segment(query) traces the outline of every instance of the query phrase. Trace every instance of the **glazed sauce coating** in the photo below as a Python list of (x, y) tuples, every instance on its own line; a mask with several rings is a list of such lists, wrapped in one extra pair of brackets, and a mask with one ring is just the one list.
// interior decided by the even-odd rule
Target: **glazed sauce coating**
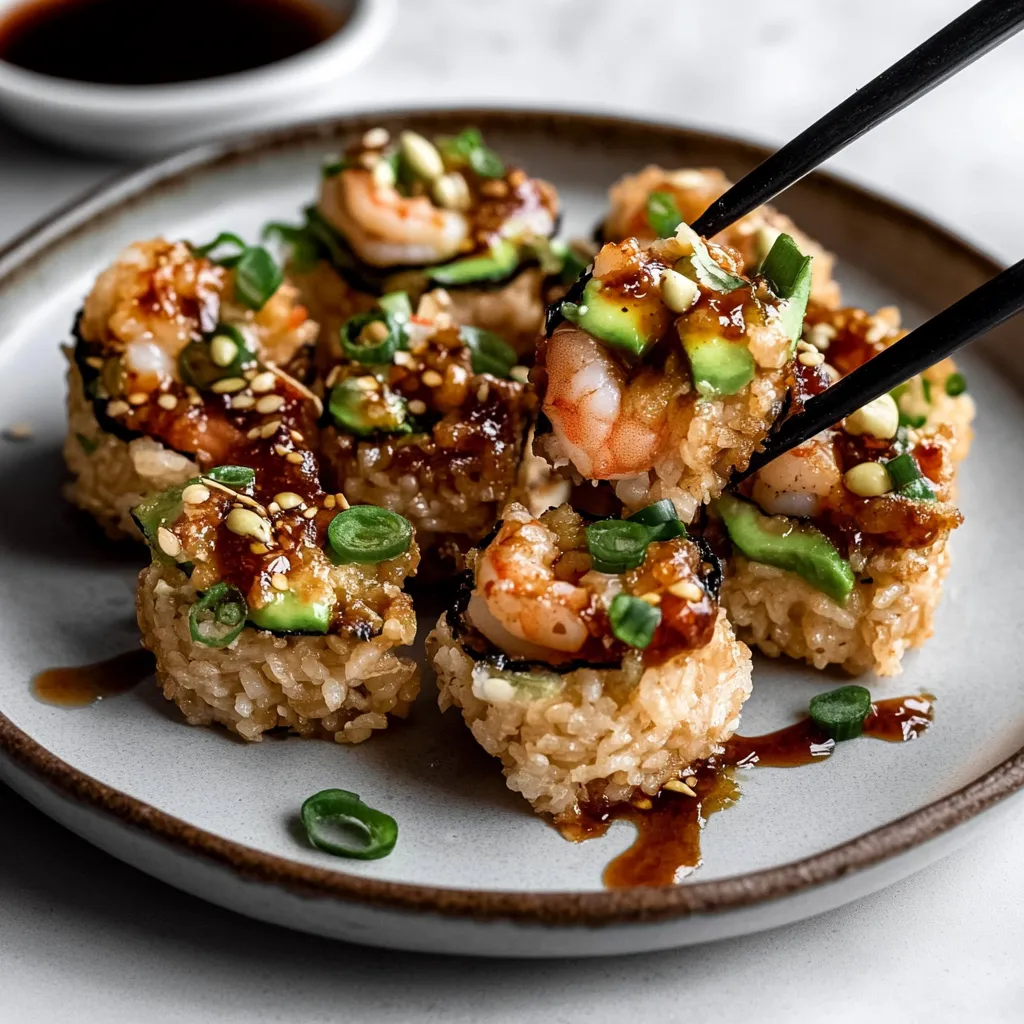
[(340, 29), (344, 20), (314, 0), (176, 0), (172, 5), (147, 0), (35, 0), (16, 7), (0, 23), (0, 59), (40, 74), (78, 81), (114, 85), (155, 85), (214, 78), (257, 68), (297, 55), (324, 41)]
[(99, 663), (77, 667), (56, 668), (43, 671), (33, 678), (31, 686), (34, 696), (41, 702), (64, 708), (86, 707), (100, 700), (127, 692), (154, 672), (154, 658), (150, 652), (139, 648), (119, 655)]
[[(637, 837), (633, 845), (609, 864), (602, 877), (606, 888), (672, 885), (701, 865), (700, 837), (709, 816), (734, 804), (741, 794), (736, 779), (736, 770), (757, 767), (791, 768), (828, 760), (836, 745), (807, 718), (776, 732), (756, 737), (734, 736), (726, 745), (723, 754), (687, 771), (694, 796), (663, 789), (653, 800), (641, 797), (632, 803), (588, 810), (578, 821), (561, 828), (563, 836), (577, 842), (604, 835), (613, 821), (626, 820), (636, 825)], [(863, 729), (863, 735), (889, 742), (907, 742), (917, 738), (930, 726), (933, 716), (933, 697), (924, 693), (875, 702)]]

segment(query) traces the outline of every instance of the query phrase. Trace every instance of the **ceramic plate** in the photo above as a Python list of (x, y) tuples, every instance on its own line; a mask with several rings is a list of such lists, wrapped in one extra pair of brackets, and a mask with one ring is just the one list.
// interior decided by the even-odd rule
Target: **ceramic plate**
[[(585, 955), (647, 950), (739, 934), (822, 912), (915, 871), (999, 816), (992, 808), (1024, 783), (1024, 690), (1019, 686), (1018, 650), (1024, 547), (1014, 542), (1024, 498), (1024, 350), (1011, 324), (963, 360), (979, 408), (977, 442), (961, 478), (966, 524), (953, 539), (954, 563), (931, 644), (908, 657), (902, 678), (867, 681), (877, 698), (927, 691), (937, 696), (935, 726), (913, 745), (865, 740), (844, 745), (829, 762), (800, 769), (745, 772), (739, 804), (711, 819), (703, 835), (703, 866), (673, 887), (605, 891), (601, 871), (633, 841), (632, 826), (618, 822), (605, 837), (577, 845), (565, 841), (505, 788), (498, 766), (473, 743), (456, 713), (440, 716), (429, 677), (411, 720), (354, 749), (289, 738), (247, 746), (224, 733), (187, 727), (150, 680), (125, 695), (76, 711), (38, 702), (29, 682), (41, 669), (98, 662), (137, 644), (132, 594), (143, 551), (110, 545), (60, 498), (64, 376), (58, 348), (93, 277), (128, 242), (158, 234), (202, 240), (228, 228), (254, 238), (263, 221), (293, 216), (315, 188), (320, 159), (343, 135), (383, 121), (432, 133), (479, 123), (492, 145), (558, 185), (564, 200), (568, 235), (590, 233), (614, 178), (647, 163), (723, 166), (734, 177), (760, 159), (762, 151), (742, 143), (662, 126), (573, 115), (468, 111), (340, 121), (201, 148), (120, 181), (34, 230), (0, 257), (0, 425), (31, 424), (32, 440), (0, 444), (4, 514), (0, 520), (0, 777), (52, 816), (116, 856), (183, 889), (250, 915), (330, 936), (395, 947), (489, 955)], [(853, 187), (820, 175), (795, 188), (781, 205), (837, 255), (848, 302), (871, 307), (898, 302), (910, 323), (930, 314), (995, 272), (992, 263), (931, 224)], [(350, 789), (397, 817), (402, 835), (393, 855), (376, 862), (339, 861), (309, 847), (295, 827), (303, 798), (329, 786)], [(815, 692), (837, 681), (797, 665), (759, 659), (754, 696), (743, 711), (742, 733), (757, 734), (791, 723)], [(439, 609), (421, 617), (424, 635)]]

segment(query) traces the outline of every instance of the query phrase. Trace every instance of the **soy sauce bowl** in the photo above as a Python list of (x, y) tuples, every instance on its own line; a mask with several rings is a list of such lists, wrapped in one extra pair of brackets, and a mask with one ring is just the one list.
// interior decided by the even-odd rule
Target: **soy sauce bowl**
[[(368, 59), (385, 38), (395, 16), (396, 0), (318, 0), (341, 21), (341, 27), (327, 39), (291, 57), (250, 70), (200, 80), (158, 85), (117, 85), (95, 84), (39, 74), (0, 59), (0, 115), (31, 133), (70, 148), (128, 159), (152, 157), (219, 134), (264, 127), (329, 111), (336, 82)], [(18, 6), (25, 0), (0, 0), (0, 24)]]

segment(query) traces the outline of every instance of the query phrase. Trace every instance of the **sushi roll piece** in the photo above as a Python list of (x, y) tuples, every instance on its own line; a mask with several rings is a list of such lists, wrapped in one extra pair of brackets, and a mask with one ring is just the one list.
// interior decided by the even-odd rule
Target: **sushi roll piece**
[(515, 352), (495, 333), (455, 322), (445, 291), (425, 294), (415, 314), (405, 292), (382, 297), (374, 310), (348, 319), (341, 329), (342, 358), (329, 370), (325, 381), (328, 424), (322, 430), (320, 451), (325, 478), (332, 489), (344, 491), (351, 503), (381, 505), (400, 513), (412, 522), (421, 548), (438, 556), (433, 566), (468, 549), (489, 531), (518, 482), (527, 434), (534, 418), (535, 400), (526, 383), (527, 367), (518, 365)]
[(521, 504), (508, 506), (494, 536), (471, 553), (463, 593), (427, 640), (437, 677), (440, 708), (458, 707), (477, 742), (502, 763), (508, 786), (561, 826), (572, 826), (584, 814), (644, 795), (652, 796), (695, 761), (715, 754), (737, 728), (741, 707), (751, 691), (750, 650), (736, 639), (717, 601), (721, 567), (710, 550), (687, 537), (669, 502), (642, 512), (635, 521), (607, 520), (588, 523), (565, 504), (535, 519)]
[[(923, 422), (911, 427), (896, 400), (888, 394), (862, 408), (839, 425), (772, 461), (739, 487), (739, 494), (723, 494), (714, 504), (709, 529), (712, 540), (716, 530), (731, 550), (721, 600), (739, 637), (769, 656), (788, 655), (820, 669), (837, 664), (852, 674), (871, 670), (883, 676), (899, 674), (905, 650), (922, 645), (932, 633), (933, 619), (949, 564), (948, 536), (963, 520), (952, 503), (958, 438), (954, 422)], [(922, 381), (910, 384), (920, 394)]]
[(543, 322), (546, 283), (560, 275), (567, 252), (551, 242), (559, 221), (559, 201), (554, 187), (503, 161), (472, 127), (452, 137), (427, 138), (407, 130), (395, 138), (380, 126), (367, 132), (342, 155), (324, 166), (318, 203), (308, 208), (303, 226), (270, 225), (291, 248), (289, 268), (314, 316), (323, 324), (322, 345), (327, 359), (337, 358), (339, 329), (351, 316), (371, 309), (381, 295), (403, 290), (416, 302), (423, 293), (443, 287), (451, 298), (450, 312), (458, 322), (496, 332), (521, 355), (530, 354)]
[[(666, 170), (654, 164), (634, 174), (626, 175), (609, 189), (609, 211), (599, 231), (601, 242), (618, 242), (633, 236), (643, 245), (671, 233), (679, 222), (692, 223), (732, 185), (720, 169), (714, 168), (691, 168)], [(814, 257), (811, 297), (822, 305), (833, 307), (840, 304), (840, 289), (833, 277), (834, 257), (816, 242), (798, 229), (790, 219), (770, 206), (762, 206), (743, 217), (714, 237), (713, 241), (736, 250), (742, 257), (742, 273), (753, 275), (781, 232), (790, 235), (802, 252)]]
[(692, 521), (699, 507), (720, 493), (734, 471), (744, 469), (780, 414), (793, 382), (795, 353), (809, 290), (812, 263), (786, 234), (780, 236), (752, 279), (740, 276), (742, 259), (732, 250), (704, 240), (682, 223), (674, 235), (643, 248), (635, 239), (604, 245), (592, 266), (549, 319), (549, 333), (538, 345), (537, 363), (532, 374), (543, 408), (534, 451), (581, 482), (604, 482), (629, 512), (666, 498), (673, 501), (683, 521)]
[(221, 724), (250, 742), (260, 740), (268, 730), (283, 729), (304, 736), (357, 744), (388, 725), (389, 716), (405, 717), (419, 690), (419, 666), (397, 651), (415, 638), (416, 622), (412, 601), (403, 591), (404, 581), (415, 572), (419, 557), (410, 523), (393, 512), (370, 506), (348, 508), (344, 496), (321, 492), (314, 458), (308, 450), (292, 449), (282, 456), (275, 446), (258, 440), (244, 455), (247, 465), (220, 467), (137, 505), (133, 514), (152, 547), (153, 563), (140, 574), (136, 609), (145, 647), (155, 653), (158, 683), (191, 725)]
[(207, 468), (236, 461), (233, 453), (251, 431), (299, 433), (312, 442), (319, 402), (301, 382), (310, 365), (317, 328), (265, 249), (247, 247), (233, 236), (223, 236), (221, 262), (185, 243), (156, 239), (131, 245), (96, 281), (74, 326), (74, 346), (68, 349), (68, 432), (63, 455), (73, 478), (65, 494), (76, 505), (92, 514), (110, 536), (138, 536), (129, 510), (142, 499), (192, 478)]

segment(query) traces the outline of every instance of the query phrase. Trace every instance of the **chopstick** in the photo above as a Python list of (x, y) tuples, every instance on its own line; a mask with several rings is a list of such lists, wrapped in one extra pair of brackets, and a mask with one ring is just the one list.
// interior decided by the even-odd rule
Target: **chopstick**
[(1016, 33), (1024, 24), (1024, 0), (982, 0), (863, 87), (772, 155), (721, 196), (691, 226), (702, 237), (713, 236), (750, 211), (774, 198), (837, 152)]
[(763, 450), (754, 455), (746, 471), (736, 476), (736, 481), (749, 476), (775, 458), (838, 422), (862, 406), (888, 392), (1024, 310), (1024, 263), (1023, 259), (964, 297), (818, 395), (808, 400), (802, 411), (787, 419), (766, 442)]

